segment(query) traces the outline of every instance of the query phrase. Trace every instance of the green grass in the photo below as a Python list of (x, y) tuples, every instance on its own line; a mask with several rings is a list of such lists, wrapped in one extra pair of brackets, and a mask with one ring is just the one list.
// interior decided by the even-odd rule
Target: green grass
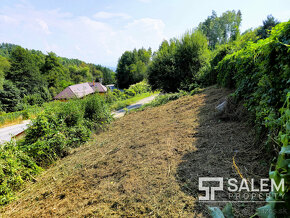
[[(0, 128), (3, 127), (20, 123), (24, 120), (37, 117), (43, 110), (56, 111), (64, 102), (57, 101), (53, 101), (51, 102), (47, 102), (45, 103), (41, 106), (32, 106), (22, 111), (13, 112), (0, 115)], [(152, 95), (158, 93), (156, 92), (149, 92), (145, 93), (139, 94), (131, 98), (124, 100), (120, 100), (115, 102), (110, 105), (110, 109), (112, 110), (116, 110), (127, 107), (128, 106), (135, 103), (140, 100), (147, 97), (152, 96)]]
[(135, 103), (144, 98), (149, 97), (155, 94), (158, 94), (158, 92), (149, 92), (145, 93), (139, 94), (133, 97), (128, 99), (115, 102), (110, 105), (111, 110), (118, 110), (126, 107), (130, 105)]
[(55, 101), (51, 101), (53, 102), (47, 102), (45, 103), (41, 106), (30, 106), (26, 109), (25, 110), (7, 113), (0, 115), (0, 128), (3, 127), (20, 123), (24, 120), (31, 119), (29, 118), (34, 118), (45, 109), (53, 111), (54, 110), (58, 108), (64, 102)]

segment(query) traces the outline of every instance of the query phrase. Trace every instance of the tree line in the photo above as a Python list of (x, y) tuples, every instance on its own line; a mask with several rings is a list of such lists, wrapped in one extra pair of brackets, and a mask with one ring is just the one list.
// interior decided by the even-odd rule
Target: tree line
[(115, 73), (107, 67), (84, 62), (80, 60), (58, 57), (55, 53), (51, 52), (46, 55), (40, 51), (24, 49), (20, 46), (6, 43), (2, 43), (0, 46), (0, 111), (8, 112), (22, 110), (31, 105), (39, 105), (46, 101), (50, 100), (57, 94), (65, 88), (70, 85), (85, 82), (100, 81), (101, 79), (103, 84), (108, 84), (115, 83)]
[(116, 75), (117, 84), (121, 88), (126, 88), (130, 85), (145, 79), (149, 82), (153, 89), (160, 89), (166, 92), (175, 92), (179, 90), (184, 90), (189, 91), (199, 86), (215, 84), (217, 76), (216, 67), (217, 63), (223, 59), (226, 55), (242, 49), (250, 42), (256, 42), (260, 39), (264, 39), (269, 36), (271, 28), (280, 23), (270, 14), (260, 27), (253, 29), (249, 29), (241, 34), (240, 28), (242, 17), (241, 11), (231, 11), (227, 11), (218, 16), (215, 11), (195, 28), (183, 34), (181, 38), (172, 38), (161, 43), (158, 50), (152, 53), (151, 49), (142, 49), (124, 52), (119, 60)]

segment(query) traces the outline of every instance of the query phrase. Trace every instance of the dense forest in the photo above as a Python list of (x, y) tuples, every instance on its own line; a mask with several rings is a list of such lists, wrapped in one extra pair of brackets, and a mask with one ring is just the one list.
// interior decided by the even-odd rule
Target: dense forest
[(0, 111), (8, 112), (21, 110), (30, 105), (39, 105), (46, 101), (50, 100), (57, 94), (65, 88), (70, 85), (85, 82), (98, 81), (102, 81), (103, 84), (108, 84), (115, 83), (115, 73), (107, 67), (83, 62), (77, 59), (71, 59), (60, 57), (51, 52), (46, 55), (39, 51), (25, 49), (16, 45), (6, 43), (2, 43), (0, 46)]

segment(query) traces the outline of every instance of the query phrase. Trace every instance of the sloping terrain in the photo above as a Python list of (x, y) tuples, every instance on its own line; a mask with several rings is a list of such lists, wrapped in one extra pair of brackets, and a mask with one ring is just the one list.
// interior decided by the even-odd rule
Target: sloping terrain
[[(198, 176), (206, 176), (231, 177), (240, 178), (236, 171), (232, 166), (232, 158), (236, 154), (235, 161), (244, 177), (267, 178), (268, 164), (263, 150), (258, 146), (254, 144), (254, 138), (249, 127), (245, 124), (235, 121), (222, 121), (215, 116), (214, 109), (231, 91), (211, 87), (199, 94), (192, 96), (187, 96), (162, 106), (132, 113), (114, 122), (108, 130), (97, 135), (88, 143), (80, 148), (72, 150), (72, 154), (59, 161), (37, 178), (35, 183), (31, 183), (18, 195), (19, 199), (1, 209), (1, 215), (5, 217), (116, 217), (124, 216), (129, 217), (151, 216), (156, 217), (201, 217), (208, 216), (204, 205), (197, 202), (196, 198), (200, 194), (197, 189)], [(257, 204), (237, 204), (233, 204), (237, 217), (246, 217), (253, 214)], [(220, 198), (225, 199), (222, 192)]]

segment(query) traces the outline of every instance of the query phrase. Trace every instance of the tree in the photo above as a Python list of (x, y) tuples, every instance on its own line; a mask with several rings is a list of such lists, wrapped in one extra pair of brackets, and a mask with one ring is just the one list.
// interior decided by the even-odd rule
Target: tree
[(198, 31), (199, 29), (207, 38), (209, 42), (209, 47), (210, 49), (214, 49), (218, 44), (223, 44), (228, 42), (231, 40), (235, 40), (238, 36), (240, 32), (239, 33), (239, 28), (241, 23), (242, 15), (239, 9), (236, 13), (233, 9), (233, 11), (227, 11), (223, 13), (219, 18), (214, 10), (213, 12), (212, 10), (212, 15), (208, 17), (205, 21), (200, 23), (198, 27)]
[(263, 21), (263, 25), (259, 28), (257, 32), (257, 36), (261, 39), (265, 39), (265, 38), (269, 37), (271, 29), (278, 24), (279, 24), (279, 21), (272, 16), (273, 15), (268, 15), (266, 20)]
[(187, 90), (191, 90), (197, 82), (197, 78), (201, 69), (208, 64), (209, 58), (209, 52), (207, 44), (207, 40), (205, 36), (199, 31), (192, 32), (186, 32), (180, 40), (172, 39), (168, 42), (169, 41), (163, 41), (159, 49), (153, 56), (152, 62), (148, 69), (148, 81), (152, 88), (153, 89), (161, 89), (166, 92), (175, 92), (179, 89)]
[(118, 62), (116, 78), (117, 80), (117, 84), (119, 88), (127, 88), (131, 85), (139, 82), (143, 80), (146, 76), (146, 70), (151, 58), (151, 51), (150, 47), (148, 50), (142, 48), (137, 51), (135, 48), (133, 51), (128, 51), (124, 52)]
[(5, 71), (8, 71), (10, 67), (10, 65), (9, 61), (5, 58), (1, 56), (0, 57), (0, 90), (3, 89), (3, 84), (5, 76)]
[(3, 90), (0, 90), (0, 98), (2, 109), (4, 109), (5, 112), (11, 112), (16, 111), (21, 100), (20, 94), (21, 94), (19, 89), (10, 81), (9, 80), (5, 80), (3, 86)]
[(12, 51), (10, 60), (11, 64), (11, 69), (7, 72), (6, 79), (10, 80), (19, 88), (25, 88), (28, 92), (32, 91), (34, 87), (40, 86), (43, 82), (41, 78), (40, 72), (35, 61), (35, 60), (31, 54), (25, 49), (19, 46), (18, 46)]
[(42, 69), (41, 70), (47, 82), (48, 88), (53, 87), (55, 87), (57, 91), (61, 91), (63, 88), (67, 88), (64, 86), (71, 84), (71, 80), (69, 72), (69, 70), (62, 65), (60, 61), (60, 58), (56, 56), (56, 54), (52, 52), (50, 52), (45, 58), (45, 62)]
[(181, 81), (181, 77), (177, 74), (175, 61), (176, 45), (178, 41), (177, 39), (171, 39), (169, 42), (165, 40), (161, 44), (158, 50), (158, 51), (153, 54), (152, 62), (150, 64), (148, 68), (148, 81), (151, 86), (153, 90), (160, 89), (161, 89), (167, 92), (172, 92), (176, 91), (179, 87), (180, 81)]

